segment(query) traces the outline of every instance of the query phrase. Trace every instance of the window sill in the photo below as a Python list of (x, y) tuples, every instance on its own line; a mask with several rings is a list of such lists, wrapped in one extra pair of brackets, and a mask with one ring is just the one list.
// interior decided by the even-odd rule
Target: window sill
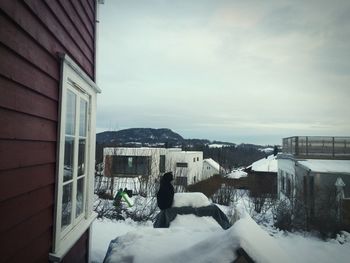
[(70, 250), (83, 234), (91, 225), (93, 221), (97, 218), (97, 214), (96, 213), (92, 213), (89, 218), (88, 218), (84, 220), (74, 227), (64, 238), (60, 240), (60, 244), (57, 244), (59, 248), (58, 250), (49, 254), (49, 261), (52, 262), (60, 262), (67, 253)]

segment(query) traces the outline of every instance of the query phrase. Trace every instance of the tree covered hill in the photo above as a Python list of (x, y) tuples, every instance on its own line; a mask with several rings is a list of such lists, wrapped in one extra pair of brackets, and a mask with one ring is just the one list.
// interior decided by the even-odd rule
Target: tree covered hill
[(261, 151), (264, 146), (249, 144), (237, 144), (229, 142), (212, 141), (205, 139), (185, 139), (180, 135), (170, 129), (162, 128), (163, 129), (143, 128), (132, 128), (116, 131), (105, 131), (96, 135), (96, 159), (97, 163), (103, 162), (103, 148), (108, 147), (180, 147), (184, 150), (191, 151), (203, 151), (203, 158), (212, 158), (225, 168), (230, 169), (234, 167), (247, 166), (253, 162), (266, 156), (266, 153)]

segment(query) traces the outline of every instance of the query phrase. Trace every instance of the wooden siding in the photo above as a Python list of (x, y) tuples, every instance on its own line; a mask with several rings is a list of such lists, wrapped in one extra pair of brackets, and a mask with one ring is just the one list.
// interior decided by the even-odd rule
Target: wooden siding
[(89, 239), (89, 230), (90, 232), (89, 228), (80, 238), (69, 252), (65, 257), (62, 263), (68, 263), (72, 262), (77, 263), (84, 263), (88, 261), (88, 255)]
[[(47, 262), (52, 243), (54, 214), (56, 157), (60, 76), (60, 61), (57, 53), (66, 53), (80, 66), (91, 79), (95, 80), (95, 0), (44, 0), (40, 1), (24, 0), (0, 0), (0, 142), (0, 211), (2, 211), (0, 219), (0, 232), (1, 262)], [(89, 233), (86, 232), (67, 255), (67, 262), (74, 257), (81, 262), (87, 262)]]

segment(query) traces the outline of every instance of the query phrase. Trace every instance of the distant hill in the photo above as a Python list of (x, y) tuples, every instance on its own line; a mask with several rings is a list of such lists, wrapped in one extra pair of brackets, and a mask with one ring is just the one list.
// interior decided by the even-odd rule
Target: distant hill
[(117, 145), (153, 146), (162, 145), (170, 147), (174, 147), (176, 146), (181, 147), (185, 145), (187, 146), (211, 144), (212, 143), (226, 145), (231, 146), (236, 145), (233, 143), (216, 141), (212, 142), (206, 139), (184, 139), (180, 134), (176, 133), (170, 129), (163, 128), (159, 129), (147, 128), (131, 128), (118, 131), (107, 131), (96, 134), (96, 140), (97, 144), (103, 144), (112, 146)]
[(103, 147), (114, 147), (118, 146), (131, 147), (180, 147), (184, 150), (193, 151), (203, 151), (203, 158), (211, 158), (217, 161), (222, 166), (228, 169), (232, 169), (232, 167), (246, 166), (257, 160), (267, 155), (262, 150), (265, 146), (249, 144), (242, 144), (236, 145), (235, 143), (216, 141), (212, 141), (205, 139), (185, 139), (180, 135), (170, 129), (134, 128), (116, 131), (105, 131), (96, 135), (96, 155), (97, 163), (102, 162), (103, 152)]
[(180, 145), (184, 142), (184, 138), (178, 134), (169, 129), (163, 128), (164, 129), (142, 128), (133, 128), (129, 129), (126, 129), (118, 131), (107, 131), (100, 133), (96, 134), (96, 142), (99, 144), (134, 144), (132, 143), (139, 144), (167, 144), (165, 143), (171, 144)]

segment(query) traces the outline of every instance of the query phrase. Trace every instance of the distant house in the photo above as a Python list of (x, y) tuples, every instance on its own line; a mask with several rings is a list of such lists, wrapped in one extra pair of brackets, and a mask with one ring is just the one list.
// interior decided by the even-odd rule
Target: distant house
[(209, 158), (203, 160), (203, 164), (202, 179), (204, 180), (209, 178), (213, 176), (213, 175), (220, 174), (220, 165), (215, 161), (211, 158)]
[(255, 162), (244, 170), (248, 173), (248, 179), (250, 187), (251, 194), (258, 196), (262, 194), (265, 195), (277, 196), (277, 161), (276, 156), (270, 155), (265, 158), (259, 160)]
[(100, 91), (96, 84), (96, 27), (98, 3), (92, 0), (76, 1), (1, 1), (0, 36), (0, 115), (1, 122), (0, 133), (0, 234), (1, 262), (89, 262), (90, 226), (95, 217), (92, 208), (95, 156), (95, 130), (96, 96)]
[(335, 221), (337, 216), (339, 220), (341, 220), (339, 212), (343, 209), (339, 205), (349, 206), (350, 190), (350, 137), (342, 137), (299, 136), (297, 137), (283, 138), (283, 144), (282, 153), (278, 155), (278, 191), (280, 198), (288, 197), (295, 202), (295, 206), (301, 208), (306, 213), (300, 216), (308, 219), (308, 223), (312, 224), (317, 220), (322, 219), (325, 211), (330, 213), (326, 215), (328, 219), (332, 217)]
[(108, 177), (135, 177), (142, 176), (147, 177), (154, 181), (159, 179), (162, 174), (168, 171), (172, 171), (174, 174), (175, 184), (186, 186), (201, 180), (203, 160), (203, 153), (194, 151), (193, 152), (183, 151), (179, 148), (151, 148), (143, 147), (139, 148), (119, 147), (113, 148), (104, 148), (104, 175)]

